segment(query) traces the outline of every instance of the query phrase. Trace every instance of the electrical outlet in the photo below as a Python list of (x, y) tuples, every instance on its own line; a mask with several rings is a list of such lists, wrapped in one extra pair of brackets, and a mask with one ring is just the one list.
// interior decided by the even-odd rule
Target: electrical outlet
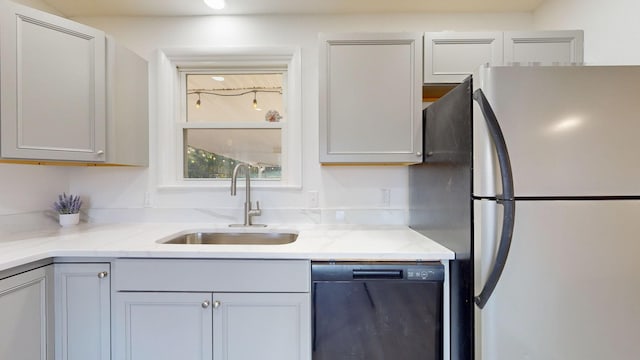
[(384, 188), (382, 189), (381, 190), (381, 198), (382, 206), (385, 207), (390, 207), (390, 189)]
[(144, 206), (147, 207), (151, 207), (151, 196), (150, 192), (145, 192), (144, 195)]
[(308, 208), (314, 209), (319, 207), (319, 192), (317, 191), (309, 191), (307, 194), (307, 204)]

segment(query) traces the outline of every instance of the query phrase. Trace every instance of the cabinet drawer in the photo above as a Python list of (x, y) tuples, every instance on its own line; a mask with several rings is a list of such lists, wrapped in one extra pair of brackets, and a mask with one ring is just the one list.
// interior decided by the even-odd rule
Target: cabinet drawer
[(113, 284), (115, 291), (183, 291), (248, 292), (309, 292), (310, 284), (310, 263), (306, 260), (220, 260), (198, 259), (116, 259), (113, 265)]

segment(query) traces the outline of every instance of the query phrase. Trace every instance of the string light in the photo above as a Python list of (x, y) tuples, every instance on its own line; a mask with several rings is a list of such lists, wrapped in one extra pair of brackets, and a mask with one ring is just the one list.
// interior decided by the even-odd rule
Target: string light
[[(241, 96), (253, 93), (254, 97), (252, 101), (252, 107), (258, 111), (262, 110), (258, 107), (257, 93), (261, 92), (266, 93), (275, 93), (282, 94), (283, 92), (281, 87), (275, 87), (271, 88), (243, 88), (221, 89), (192, 89), (187, 92), (188, 95), (196, 94), (198, 98), (197, 99), (195, 105), (198, 109), (201, 105), (201, 94), (208, 95), (220, 96), (225, 97), (230, 97)], [(224, 93), (221, 91), (240, 91), (237, 93)]]

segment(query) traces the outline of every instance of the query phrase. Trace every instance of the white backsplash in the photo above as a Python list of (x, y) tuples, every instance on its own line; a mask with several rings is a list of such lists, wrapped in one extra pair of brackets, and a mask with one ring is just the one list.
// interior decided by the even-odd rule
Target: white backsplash
[[(402, 209), (264, 209), (261, 216), (253, 218), (254, 223), (275, 224), (325, 224), (402, 225), (406, 224), (406, 210)], [(140, 209), (90, 209), (86, 215), (86, 221), (93, 223), (133, 222), (170, 222), (193, 223), (230, 224), (242, 223), (243, 219), (242, 209), (178, 209), (142, 208)]]

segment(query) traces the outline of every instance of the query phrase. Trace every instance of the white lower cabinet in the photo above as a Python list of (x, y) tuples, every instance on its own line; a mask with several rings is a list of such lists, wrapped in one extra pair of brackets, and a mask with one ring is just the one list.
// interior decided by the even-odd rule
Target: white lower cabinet
[(115, 300), (115, 330), (119, 332), (116, 339), (115, 359), (130, 360), (172, 360), (176, 359), (207, 360), (212, 359), (212, 310), (210, 293), (182, 293), (172, 292), (166, 293), (126, 292), (117, 294)]
[(0, 280), (0, 359), (23, 360), (47, 360), (53, 358), (53, 347), (50, 343), (52, 326), (49, 293), (51, 270), (51, 266), (45, 266)]
[(310, 265), (308, 261), (288, 260), (244, 260), (120, 259), (114, 263), (115, 286), (112, 328), (114, 359), (131, 360), (244, 360), (251, 359), (274, 360), (311, 360)]
[(274, 360), (294, 360), (310, 358), (308, 331), (311, 325), (310, 318), (309, 294), (291, 293), (222, 293), (213, 295), (214, 314), (213, 318), (214, 360), (236, 360), (251, 359)]
[(129, 360), (168, 360), (172, 359), (215, 360), (269, 359), (278, 360), (296, 360), (309, 358), (307, 331), (310, 327), (309, 304), (309, 294), (247, 293), (171, 293), (123, 292), (116, 295), (116, 325), (120, 332), (115, 358)]
[(110, 360), (110, 265), (106, 263), (87, 263), (85, 264), (55, 264), (55, 296), (55, 360)]

